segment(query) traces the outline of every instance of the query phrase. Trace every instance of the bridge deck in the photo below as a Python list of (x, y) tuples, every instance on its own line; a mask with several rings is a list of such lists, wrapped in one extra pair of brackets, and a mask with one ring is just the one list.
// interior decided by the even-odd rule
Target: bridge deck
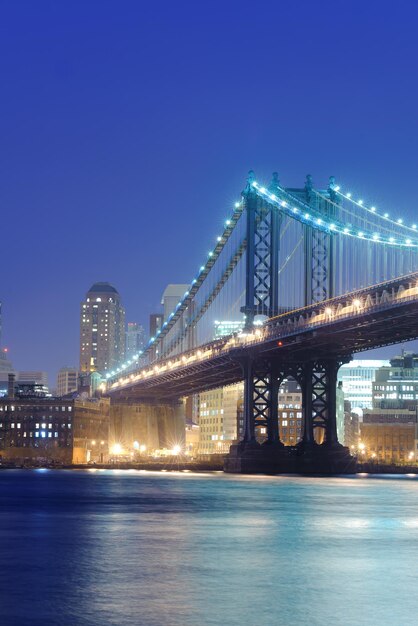
[(247, 336), (225, 338), (170, 360), (159, 361), (138, 372), (122, 376), (109, 386), (108, 393), (113, 397), (141, 400), (169, 400), (242, 381), (241, 361), (253, 355), (258, 361), (264, 357), (287, 363), (298, 363), (322, 357), (347, 357), (354, 353), (418, 338), (418, 273), (408, 276), (271, 319), (263, 328)]

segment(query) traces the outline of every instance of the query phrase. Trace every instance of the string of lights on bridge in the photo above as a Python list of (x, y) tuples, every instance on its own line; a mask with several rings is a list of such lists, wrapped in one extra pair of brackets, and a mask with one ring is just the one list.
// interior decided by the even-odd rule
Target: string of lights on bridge
[[(289, 202), (281, 199), (264, 187), (253, 181), (252, 185), (260, 196), (272, 202), (287, 214), (302, 222), (312, 227), (327, 233), (337, 233), (349, 237), (353, 237), (379, 244), (383, 244), (395, 247), (406, 248), (418, 248), (418, 240), (413, 240), (409, 238), (401, 240), (392, 236), (388, 237), (362, 229), (356, 229), (336, 220), (330, 221), (323, 217), (318, 215), (318, 212), (310, 210), (308, 211), (303, 210)], [(285, 189), (279, 188), (282, 193), (287, 194)]]
[[(346, 236), (402, 248), (418, 248), (418, 241), (407, 238), (403, 241), (391, 236), (385, 237), (379, 234), (352, 228), (343, 223), (336, 220), (330, 222), (312, 210), (304, 211), (288, 202), (279, 198), (264, 187), (259, 185), (256, 180), (251, 183), (258, 194), (276, 205), (284, 212), (301, 222), (328, 233), (336, 233)], [(175, 321), (174, 317), (182, 311), (187, 305), (187, 301), (191, 298), (191, 292), (203, 278), (203, 274), (208, 271), (216, 257), (216, 248), (220, 246), (219, 254), (228, 238), (227, 232), (233, 225), (233, 217), (225, 220), (223, 233), (216, 238), (216, 244), (214, 249), (209, 251), (207, 261), (201, 265), (197, 274), (190, 283), (190, 288), (186, 291), (174, 310), (163, 324), (162, 328), (157, 331), (155, 336), (150, 339), (144, 350), (140, 351), (129, 360), (110, 372), (106, 373), (107, 380), (117, 376), (139, 361), (142, 356), (153, 346), (163, 332), (167, 330)], [(368, 211), (373, 214), (378, 214), (375, 207), (367, 207), (362, 200), (352, 200), (350, 193), (344, 194), (339, 186), (335, 186), (334, 191), (343, 197), (348, 199), (359, 207)], [(415, 231), (417, 227), (414, 223), (411, 229), (403, 224), (403, 220), (394, 221), (390, 219), (388, 214), (384, 214), (383, 217), (394, 224)], [(235, 211), (242, 209), (242, 200), (235, 202)], [(284, 188), (278, 187), (281, 193), (288, 195)]]
[[(389, 302), (403, 301), (411, 298), (415, 298), (418, 291), (418, 273), (415, 273), (410, 285), (406, 288), (401, 285), (391, 293), (383, 289), (378, 299), (375, 294), (371, 298), (366, 289), (318, 303), (306, 306), (289, 313), (284, 313), (270, 319), (268, 324), (263, 328), (255, 328), (252, 333), (242, 332), (231, 336), (218, 339), (195, 350), (175, 356), (130, 374), (128, 378), (123, 378), (123, 372), (112, 384), (113, 388), (157, 375), (161, 375), (178, 368), (187, 366), (198, 361), (205, 361), (244, 344), (266, 341), (273, 335), (276, 339), (278, 348), (283, 346), (286, 338), (293, 333), (296, 327), (300, 327), (302, 318), (304, 324), (312, 327), (322, 324), (327, 324), (352, 315), (359, 315), (375, 307), (380, 307), (382, 302), (386, 302), (385, 297), (389, 298)], [(282, 330), (277, 334), (277, 326)], [(384, 286), (389, 287), (390, 283)]]
[[(136, 363), (138, 363), (140, 358), (150, 349), (159, 338), (162, 332), (166, 330), (173, 323), (175, 315), (181, 311), (181, 309), (186, 307), (187, 301), (191, 296), (192, 289), (197, 287), (197, 283), (203, 279), (203, 275), (208, 269), (209, 264), (215, 257), (217, 247), (219, 247), (218, 255), (229, 237), (227, 232), (234, 224), (234, 215), (229, 218), (224, 221), (224, 230), (222, 234), (216, 237), (216, 244), (214, 249), (209, 251), (207, 260), (204, 265), (201, 265), (197, 274), (190, 283), (190, 288), (184, 294), (182, 298), (171, 313), (168, 318), (163, 324), (161, 329), (158, 329), (155, 336), (151, 337), (144, 349), (133, 355), (131, 359), (124, 363), (114, 370), (105, 374), (106, 379), (116, 377), (123, 372)], [(242, 208), (242, 200), (235, 202), (234, 209), (234, 214)]]
[(337, 194), (343, 198), (349, 200), (353, 204), (369, 213), (379, 217), (383, 219), (397, 227), (401, 227), (416, 234), (418, 227), (415, 223), (410, 226), (404, 223), (403, 218), (393, 219), (390, 216), (387, 212), (383, 213), (379, 213), (378, 209), (374, 206), (367, 206), (362, 199), (355, 200), (350, 192), (343, 192), (340, 186), (337, 185), (332, 188)]

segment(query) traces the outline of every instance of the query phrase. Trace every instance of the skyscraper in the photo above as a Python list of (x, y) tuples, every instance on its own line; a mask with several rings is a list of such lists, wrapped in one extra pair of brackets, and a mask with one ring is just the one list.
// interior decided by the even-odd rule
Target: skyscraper
[(162, 296), (161, 303), (164, 308), (164, 321), (166, 321), (171, 313), (174, 311), (178, 303), (179, 303), (190, 286), (189, 284), (168, 284)]
[(124, 359), (125, 351), (125, 312), (118, 292), (113, 286), (106, 282), (98, 282), (93, 285), (87, 293), (85, 301), (81, 303), (80, 320), (80, 372), (106, 371), (116, 366)]
[(77, 390), (78, 384), (78, 372), (76, 368), (67, 367), (63, 367), (58, 371), (57, 380), (57, 395), (62, 396), (70, 393)]
[(143, 326), (135, 322), (128, 322), (127, 326), (126, 337), (126, 358), (129, 359), (135, 355), (143, 349), (145, 341), (145, 332)]

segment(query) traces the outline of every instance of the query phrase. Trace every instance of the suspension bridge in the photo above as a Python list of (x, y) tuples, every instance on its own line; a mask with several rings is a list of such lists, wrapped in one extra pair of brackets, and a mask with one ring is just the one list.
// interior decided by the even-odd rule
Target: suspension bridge
[[(140, 402), (171, 403), (179, 398), (244, 380), (244, 432), (242, 441), (233, 446), (225, 462), (225, 470), (236, 472), (266, 471), (271, 472), (298, 471), (309, 473), (348, 473), (354, 471), (355, 464), (347, 449), (338, 442), (336, 424), (336, 388), (338, 367), (357, 352), (418, 338), (418, 226), (354, 197), (331, 177), (327, 189), (316, 189), (309, 175), (303, 188), (284, 188), (275, 173), (268, 187), (259, 184), (251, 170), (241, 198), (184, 296), (144, 351), (107, 374), (107, 394), (117, 399), (134, 399)], [(281, 382), (288, 377), (294, 378), (302, 389), (303, 437), (297, 447), (289, 449), (280, 442), (277, 417), (278, 393)]]

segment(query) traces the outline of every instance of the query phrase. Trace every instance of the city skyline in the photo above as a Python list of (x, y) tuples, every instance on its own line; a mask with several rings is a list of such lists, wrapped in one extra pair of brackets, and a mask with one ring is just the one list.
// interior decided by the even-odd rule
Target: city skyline
[[(413, 33), (418, 15), (413, 5), (394, 15), (389, 2), (345, 5), (302, 3), (305, 19), (300, 25), (298, 9), (265, 2), (256, 12), (251, 4), (214, 5), (197, 13), (191, 4), (155, 11), (151, 6), (139, 11), (135, 3), (127, 2), (123, 13), (115, 13), (112, 3), (103, 3), (100, 15), (90, 6), (74, 3), (71, 9), (58, 5), (53, 12), (27, 3), (24, 15), (13, 4), (2, 8), (3, 36), (1, 42), (5, 96), (2, 101), (3, 183), (1, 203), (6, 231), (14, 234), (3, 241), (4, 257), (14, 262), (4, 275), (1, 298), (3, 305), (3, 342), (16, 369), (47, 369), (51, 381), (62, 365), (78, 363), (78, 304), (88, 285), (101, 280), (115, 284), (123, 298), (128, 316), (146, 326), (149, 314), (155, 311), (163, 288), (170, 283), (188, 283), (193, 277), (243, 188), (247, 170), (253, 166), (260, 179), (268, 181), (273, 167), (285, 185), (300, 185), (309, 171), (318, 185), (326, 185), (329, 174), (379, 206), (414, 219), (414, 176), (418, 163), (414, 103), (415, 85), (408, 78), (414, 71)], [(265, 86), (266, 96), (258, 99), (248, 96), (244, 86), (254, 82), (254, 90)], [(363, 53), (373, 24), (374, 40), (365, 63)], [(344, 38), (357, 41), (356, 47), (339, 45)], [(20, 284), (30, 263), (31, 273), (23, 289)], [(158, 46), (152, 37), (157, 18), (159, 26)], [(316, 32), (324, 32), (324, 40), (318, 43)], [(276, 23), (282, 26), (280, 38), (276, 37)], [(249, 47), (240, 45), (248, 39), (254, 44)], [(12, 229), (18, 215), (20, 229)], [(395, 354), (400, 346), (382, 355)], [(93, 254), (91, 233), (95, 234)]]

